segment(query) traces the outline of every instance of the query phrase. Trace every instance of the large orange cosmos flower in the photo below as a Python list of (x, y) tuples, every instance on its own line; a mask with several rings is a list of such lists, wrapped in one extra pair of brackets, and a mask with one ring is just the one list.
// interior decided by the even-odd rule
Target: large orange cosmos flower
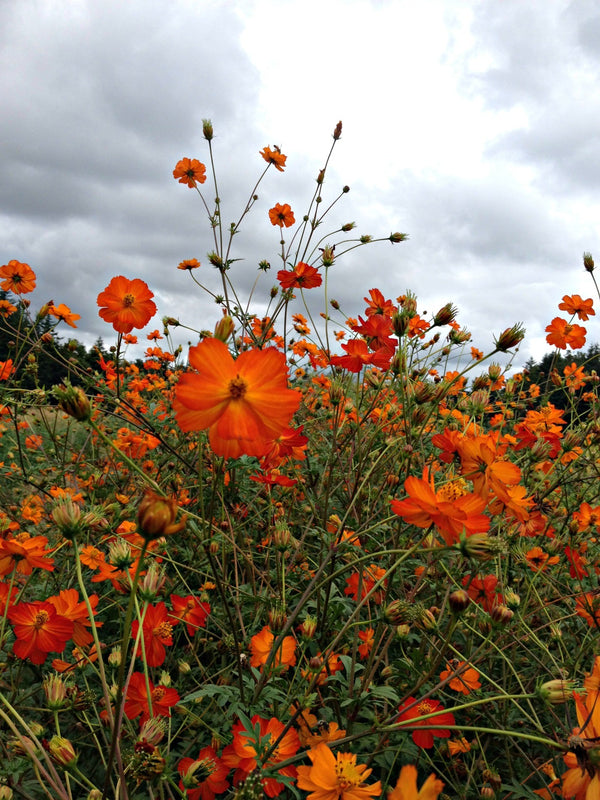
[[(251, 638), (250, 650), (252, 655), (250, 663), (252, 667), (260, 667), (266, 664), (272, 650), (275, 639), (275, 636), (268, 626), (264, 626), (262, 630)], [(272, 662), (272, 666), (281, 666), (285, 669), (296, 664), (296, 639), (292, 636), (285, 636), (282, 641)]]
[(36, 275), (29, 265), (13, 259), (8, 264), (0, 266), (0, 278), (4, 279), (0, 284), (0, 288), (5, 291), (10, 291), (16, 294), (25, 294), (33, 291), (36, 285)]
[(206, 180), (206, 166), (196, 159), (191, 159), (186, 157), (180, 160), (173, 171), (173, 177), (183, 184), (187, 184), (189, 188), (195, 188), (196, 183), (203, 184)]
[(274, 207), (269, 210), (269, 217), (272, 224), (282, 227), (289, 227), (295, 223), (295, 217), (289, 204), (281, 204), (277, 203)]
[(313, 765), (298, 767), (297, 787), (309, 793), (307, 800), (366, 800), (370, 797), (376, 797), (380, 796), (382, 789), (380, 781), (368, 785), (364, 783), (373, 771), (362, 764), (356, 765), (357, 756), (355, 754), (338, 752), (334, 755), (326, 744), (321, 743), (307, 752)]
[(417, 790), (417, 768), (413, 765), (405, 765), (402, 768), (395, 787), (387, 795), (387, 800), (436, 800), (444, 787), (444, 783), (436, 778), (434, 774), (430, 774), (419, 790)]
[(287, 388), (287, 370), (284, 354), (273, 348), (246, 351), (234, 360), (225, 343), (210, 337), (189, 350), (189, 363), (197, 371), (184, 374), (176, 385), (174, 406), (179, 426), (185, 431), (209, 429), (209, 441), (214, 452), (218, 455), (235, 458), (244, 454), (258, 456), (266, 455), (273, 443), (287, 427), (300, 402), (301, 392)]
[(156, 313), (156, 306), (152, 300), (153, 294), (145, 282), (140, 279), (130, 280), (122, 276), (117, 276), (112, 279), (107, 287), (98, 295), (97, 303), (100, 308), (99, 315), (106, 321), (111, 323), (117, 332), (126, 334), (131, 332), (133, 328), (143, 328)]
[(477, 533), (488, 532), (490, 524), (489, 518), (482, 513), (486, 506), (486, 500), (475, 494), (466, 492), (459, 481), (454, 481), (441, 487), (436, 491), (433, 479), (424, 472), (424, 478), (420, 479), (412, 476), (406, 479), (404, 487), (409, 497), (403, 500), (393, 500), (391, 506), (394, 513), (400, 516), (407, 522), (421, 528), (428, 528), (433, 525), (438, 529), (447, 545), (455, 544), (463, 532), (468, 536)]

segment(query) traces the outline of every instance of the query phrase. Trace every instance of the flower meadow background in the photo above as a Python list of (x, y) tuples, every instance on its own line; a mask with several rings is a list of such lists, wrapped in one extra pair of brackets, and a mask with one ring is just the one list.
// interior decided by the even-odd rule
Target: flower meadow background
[[(381, 247), (401, 248), (407, 233), (358, 236), (353, 222), (330, 227), (330, 212), (345, 212), (347, 189), (329, 190), (327, 169), (343, 130), (337, 123), (329, 153), (311, 178), (313, 197), (303, 210), (285, 203), (285, 175), (281, 175), (281, 199), (265, 214), (253, 213), (257, 190), (266, 172), (285, 173), (288, 156), (272, 144), (256, 150), (256, 178), (233, 223), (223, 223), (212, 123), (203, 121), (206, 154), (181, 158), (172, 175), (204, 213), (212, 248), (200, 260), (182, 252), (175, 276), (215, 304), (212, 319), (157, 318), (152, 287), (134, 274), (114, 276), (97, 294), (98, 311), (112, 343), (87, 350), (70, 334), (80, 315), (62, 302), (36, 300), (36, 268), (15, 258), (0, 267), (0, 414), (0, 731), (0, 798), (140, 798), (293, 797), (326, 800), (470, 798), (600, 798), (600, 612), (598, 530), (600, 524), (598, 350), (593, 344), (597, 288), (592, 254), (582, 256), (593, 299), (565, 290), (554, 319), (544, 320), (549, 355), (516, 374), (510, 362), (526, 333), (518, 321), (495, 334), (491, 351), (481, 351), (451, 300), (434, 312), (403, 286), (390, 298), (368, 282), (369, 264)], [(366, 271), (362, 314), (350, 319), (335, 297), (344, 254), (361, 247)], [(259, 265), (250, 291), (233, 243), (246, 225), (279, 235), (279, 248)], [(182, 329), (194, 343), (184, 350), (171, 337)], [(128, 359), (128, 348), (146, 344), (144, 359)]]

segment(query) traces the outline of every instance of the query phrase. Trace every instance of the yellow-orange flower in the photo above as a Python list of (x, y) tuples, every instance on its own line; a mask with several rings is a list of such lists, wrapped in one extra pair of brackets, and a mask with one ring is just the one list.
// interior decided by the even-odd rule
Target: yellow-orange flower
[(209, 440), (214, 453), (235, 459), (244, 454), (256, 456), (263, 456), (271, 449), (273, 441), (286, 429), (300, 402), (301, 392), (287, 388), (287, 368), (284, 354), (274, 348), (245, 351), (235, 361), (226, 345), (218, 339), (210, 338), (189, 349), (189, 362), (195, 372), (184, 373), (176, 386), (174, 405), (179, 426), (185, 431), (209, 429)]
[(402, 768), (395, 787), (387, 795), (388, 800), (436, 800), (444, 787), (444, 783), (436, 778), (434, 774), (430, 774), (419, 790), (417, 788), (417, 768), (413, 765), (405, 765)]
[[(250, 664), (254, 667), (260, 667), (265, 665), (271, 653), (275, 639), (275, 636), (268, 626), (264, 626), (263, 629), (252, 637), (250, 647), (252, 654)], [(296, 641), (293, 636), (286, 636), (281, 643), (275, 656), (271, 663), (274, 666), (282, 666), (285, 668), (296, 665)]]
[(373, 771), (364, 765), (356, 765), (357, 758), (356, 754), (336, 752), (335, 756), (326, 744), (321, 743), (307, 752), (313, 765), (298, 767), (297, 787), (309, 793), (307, 800), (366, 800), (366, 798), (380, 796), (382, 789), (380, 781), (368, 785), (364, 783)]
[(481, 688), (481, 684), (479, 680), (479, 673), (474, 668), (469, 666), (466, 661), (458, 661), (460, 662), (448, 663), (445, 670), (440, 673), (440, 680), (445, 680), (454, 674), (448, 684), (449, 688), (466, 695), (470, 694), (474, 690)]
[(33, 291), (36, 285), (36, 277), (34, 272), (28, 264), (12, 259), (9, 263), (0, 267), (0, 278), (4, 279), (0, 284), (0, 288), (5, 291), (10, 291), (16, 294), (24, 294)]
[(63, 321), (70, 326), (76, 328), (74, 321), (80, 319), (80, 315), (71, 312), (70, 308), (62, 303), (57, 306), (51, 304), (48, 310), (51, 315), (56, 317), (59, 321)]

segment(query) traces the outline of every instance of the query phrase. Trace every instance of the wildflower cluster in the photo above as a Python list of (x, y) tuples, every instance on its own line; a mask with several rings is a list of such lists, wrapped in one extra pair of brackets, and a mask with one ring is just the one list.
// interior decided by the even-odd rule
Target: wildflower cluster
[[(350, 317), (332, 297), (340, 258), (373, 242), (400, 244), (407, 236), (398, 232), (376, 239), (347, 221), (325, 232), (330, 212), (349, 192), (345, 186), (327, 202), (329, 153), (303, 214), (267, 184), (286, 170), (287, 158), (275, 144), (258, 151), (259, 176), (236, 222), (227, 225), (214, 173), (213, 126), (203, 121), (211, 169), (196, 158), (182, 158), (172, 176), (202, 202), (209, 221), (205, 256), (183, 253), (173, 273), (216, 300), (215, 320), (192, 320), (198, 339), (184, 354), (172, 344), (171, 330), (184, 323), (167, 315), (157, 327), (154, 293), (140, 277), (117, 275), (97, 295), (99, 315), (115, 331), (117, 344), (86, 362), (60, 347), (56, 326), (75, 326), (79, 315), (53, 301), (32, 312), (35, 270), (16, 259), (1, 267), (0, 329), (9, 343), (0, 365), (0, 728), (0, 797), (112, 800), (306, 797), (310, 800), (401, 800), (536, 795), (591, 800), (600, 794), (600, 618), (598, 530), (600, 525), (598, 377), (582, 353), (595, 302), (564, 294), (548, 332), (548, 370), (515, 372), (511, 362), (524, 336), (523, 325), (506, 323), (489, 354), (477, 349), (451, 301), (430, 315), (404, 286), (393, 299), (374, 286), (365, 288), (357, 317)], [(280, 269), (270, 285), (268, 257), (258, 262), (256, 284), (247, 297), (240, 288), (236, 232), (251, 219), (272, 234)], [(59, 385), (47, 392), (38, 369), (45, 357), (64, 368)], [(127, 360), (127, 346), (146, 332), (145, 359)], [(209, 202), (202, 187), (211, 180), (216, 200)], [(319, 291), (324, 297), (320, 317), (312, 311)], [(334, 128), (332, 150), (342, 138), (340, 123)], [(585, 253), (584, 268), (593, 277), (593, 258)]]

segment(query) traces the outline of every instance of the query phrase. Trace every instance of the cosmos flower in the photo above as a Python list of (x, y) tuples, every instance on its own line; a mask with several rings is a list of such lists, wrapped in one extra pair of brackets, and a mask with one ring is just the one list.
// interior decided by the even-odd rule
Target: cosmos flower
[(117, 276), (112, 279), (107, 287), (98, 295), (97, 303), (100, 308), (99, 313), (101, 318), (110, 323), (117, 332), (127, 334), (131, 332), (133, 328), (143, 328), (156, 313), (156, 306), (152, 300), (153, 294), (145, 282), (140, 279), (130, 280), (122, 276)]

